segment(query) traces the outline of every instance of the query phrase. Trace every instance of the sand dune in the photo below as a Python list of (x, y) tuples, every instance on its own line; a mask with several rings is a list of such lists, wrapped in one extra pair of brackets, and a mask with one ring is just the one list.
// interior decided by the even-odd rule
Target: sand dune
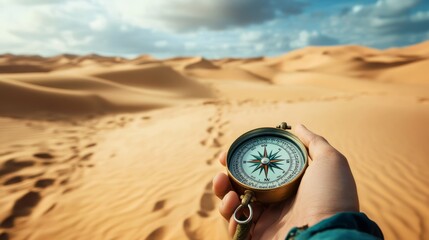
[[(23, 83), (15, 82), (5, 79), (7, 80), (1, 80), (0, 90), (1, 88), (0, 96), (0, 100), (3, 104), (1, 106), (1, 111), (6, 113), (23, 112), (31, 112), (35, 109), (42, 109), (54, 112), (58, 111), (61, 112), (77, 112), (81, 111), (86, 112), (92, 112), (106, 108), (108, 104), (100, 98), (92, 94), (87, 94), (82, 92), (62, 90), (53, 90)], [(6, 103), (13, 102), (13, 105)]]
[(143, 55), (133, 59), (93, 55), (81, 56), (65, 54), (48, 58), (33, 56), (0, 55), (0, 239), (228, 239), (227, 224), (217, 212), (219, 202), (211, 191), (211, 180), (215, 173), (225, 170), (216, 162), (217, 155), (228, 148), (232, 141), (245, 131), (262, 126), (273, 126), (284, 120), (292, 124), (303, 123), (326, 138), (347, 156), (356, 179), (362, 210), (379, 224), (387, 239), (429, 239), (429, 181), (425, 176), (429, 168), (427, 145), (429, 141), (429, 81), (427, 77), (429, 45), (427, 41), (415, 46), (383, 51), (357, 46), (321, 47), (304, 48), (278, 57), (242, 59), (224, 59), (210, 60), (199, 57), (182, 57), (162, 60)]
[(248, 58), (244, 59), (238, 58), (228, 58), (213, 60), (214, 63), (225, 67), (236, 67), (246, 63), (259, 62), (265, 59), (262, 57), (255, 57), (253, 58)]
[(16, 56), (12, 54), (5, 54), (0, 56), (0, 73), (12, 73), (35, 72), (47, 72), (61, 69), (65, 69), (94, 64), (98, 65), (109, 66), (119, 63), (129, 61), (124, 58), (120, 57), (111, 57), (101, 56), (96, 54), (92, 54), (81, 56), (70, 54), (63, 54), (47, 58), (35, 55), (22, 55)]
[(94, 113), (98, 114), (116, 112), (145, 110), (173, 105), (179, 101), (191, 98), (208, 98), (213, 96), (212, 90), (194, 80), (187, 78), (169, 67), (161, 64), (137, 66), (126, 65), (118, 69), (113, 69), (102, 66), (81, 69), (82, 75), (76, 75), (72, 70), (60, 71), (50, 74), (31, 73), (19, 74), (3, 74), (0, 78), (0, 99), (3, 103), (0, 107), (0, 112), (14, 115), (33, 114), (39, 112), (50, 113), (48, 112), (63, 113), (86, 114)]
[(186, 97), (210, 97), (211, 93), (210, 90), (197, 82), (187, 78), (169, 67), (161, 64), (155, 64), (153, 65), (146, 65), (142, 67), (120, 70), (106, 71), (92, 75), (97, 77), (118, 83), (141, 88), (163, 90)]
[(268, 83), (269, 79), (266, 78), (262, 75), (255, 74), (249, 71), (244, 68), (236, 67), (229, 67), (223, 68), (217, 70), (209, 69), (194, 69), (188, 70), (184, 73), (189, 76), (202, 79), (230, 80), (233, 81), (244, 81), (246, 82), (251, 81), (260, 82), (264, 82)]
[(413, 45), (401, 48), (395, 48), (387, 49), (385, 52), (388, 54), (395, 54), (405, 56), (410, 56), (427, 57), (429, 54), (429, 42), (427, 41)]
[(206, 59), (202, 58), (198, 59), (196, 61), (186, 65), (184, 68), (187, 69), (195, 69), (199, 68), (200, 69), (218, 69), (219, 67), (214, 64)]
[(426, 60), (417, 61), (413, 63), (398, 67), (389, 69), (379, 74), (378, 79), (391, 82), (407, 83), (411, 83), (420, 84), (427, 87), (428, 77), (427, 73), (427, 69), (429, 69), (429, 59), (424, 59)]

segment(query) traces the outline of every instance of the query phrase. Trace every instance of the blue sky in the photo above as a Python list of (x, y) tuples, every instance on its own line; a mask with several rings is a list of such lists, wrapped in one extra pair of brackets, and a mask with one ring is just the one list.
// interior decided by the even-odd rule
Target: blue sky
[(381, 49), (412, 44), (429, 39), (429, 1), (417, 0), (367, 0), (355, 1), (333, 0), (314, 1), (306, 0), (74, 0), (0, 0), (0, 53), (54, 55), (64, 53), (84, 54), (93, 53), (131, 57), (141, 54), (150, 54), (160, 58), (185, 55), (190, 56), (198, 55), (209, 58), (267, 56), (278, 55), (299, 48), (307, 46), (357, 44)]

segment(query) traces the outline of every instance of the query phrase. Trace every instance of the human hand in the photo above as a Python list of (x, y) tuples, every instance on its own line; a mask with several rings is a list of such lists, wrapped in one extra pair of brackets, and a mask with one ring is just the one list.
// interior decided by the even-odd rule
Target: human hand
[[(340, 212), (350, 211), (359, 212), (359, 204), (355, 182), (346, 158), (338, 151), (334, 148), (322, 137), (315, 134), (302, 125), (297, 125), (295, 133), (309, 150), (309, 166), (304, 174), (296, 194), (288, 199), (279, 203), (271, 204), (251, 203), (254, 210), (253, 224), (250, 233), (251, 239), (284, 239), (291, 228), (306, 225), (311, 226), (326, 218)], [(223, 217), (229, 221), (229, 233), (233, 236), (237, 225), (232, 216), (233, 212), (241, 202), (238, 195), (233, 189), (230, 181), (228, 177), (225, 173), (218, 173), (213, 180), (213, 191), (222, 201), (219, 211)], [(226, 166), (226, 152), (220, 156), (219, 160), (222, 165)]]

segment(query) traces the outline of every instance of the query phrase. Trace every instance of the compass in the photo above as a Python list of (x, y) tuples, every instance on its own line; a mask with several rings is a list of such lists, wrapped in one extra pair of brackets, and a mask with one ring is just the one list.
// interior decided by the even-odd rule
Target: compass
[(307, 151), (303, 143), (294, 135), (287, 130), (292, 128), (283, 122), (277, 128), (269, 127), (255, 129), (245, 133), (235, 140), (228, 151), (227, 162), (228, 175), (232, 181), (234, 188), (242, 195), (250, 192), (252, 196), (256, 201), (264, 203), (270, 203), (282, 201), (292, 195), (298, 187), (301, 178), (308, 164), (307, 156)]

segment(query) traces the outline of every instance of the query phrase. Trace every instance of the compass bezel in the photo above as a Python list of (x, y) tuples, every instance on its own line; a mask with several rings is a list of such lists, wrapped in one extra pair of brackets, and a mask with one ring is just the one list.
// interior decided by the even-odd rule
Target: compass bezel
[[(288, 131), (278, 128), (264, 127), (251, 130), (238, 137), (231, 145), (228, 151), (226, 164), (229, 178), (232, 179), (233, 187), (241, 194), (243, 194), (245, 190), (251, 190), (255, 195), (257, 201), (266, 203), (277, 202), (285, 199), (295, 192), (304, 173), (308, 165), (308, 154), (305, 146), (300, 139)], [(297, 146), (304, 158), (304, 166), (298, 174), (291, 180), (275, 188), (265, 189), (251, 187), (239, 181), (231, 172), (229, 168), (231, 159), (238, 147), (242, 145), (245, 142), (253, 138), (262, 137), (266, 137), (268, 136), (279, 137), (287, 140), (296, 146)]]

